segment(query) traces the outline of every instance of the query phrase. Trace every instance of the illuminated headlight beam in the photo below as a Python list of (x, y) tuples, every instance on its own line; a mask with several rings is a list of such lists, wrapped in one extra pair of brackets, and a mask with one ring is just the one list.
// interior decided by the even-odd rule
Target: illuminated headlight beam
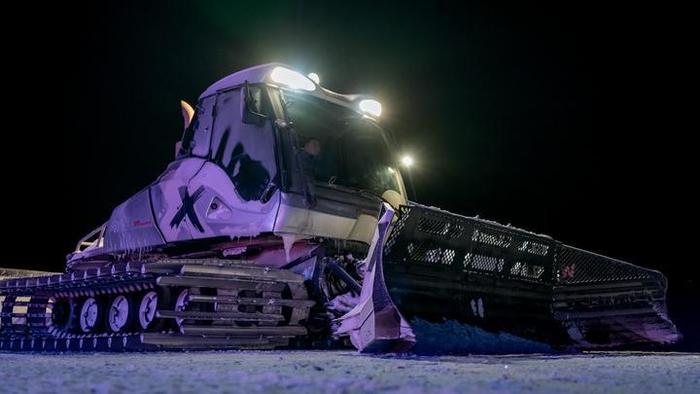
[(313, 81), (317, 84), (320, 84), (320, 76), (316, 73), (312, 72), (308, 74), (307, 77)]
[(376, 100), (372, 99), (364, 99), (359, 102), (358, 107), (360, 111), (366, 114), (370, 115), (374, 117), (379, 117), (382, 112), (382, 107), (381, 103)]
[(279, 84), (284, 85), (292, 89), (299, 90), (314, 91), (317, 87), (312, 80), (300, 73), (280, 66), (274, 68), (269, 77), (272, 82)]

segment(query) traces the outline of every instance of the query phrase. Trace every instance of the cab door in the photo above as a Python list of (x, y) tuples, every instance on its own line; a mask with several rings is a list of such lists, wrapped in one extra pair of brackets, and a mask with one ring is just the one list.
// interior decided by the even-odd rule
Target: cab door
[[(159, 217), (160, 226), (167, 241), (227, 236), (253, 236), (272, 231), (279, 201), (278, 172), (275, 150), (275, 140), (272, 120), (259, 112), (255, 122), (244, 122), (245, 98), (243, 89), (234, 89), (225, 92), (217, 93), (211, 109), (212, 119), (208, 129), (210, 133), (207, 158), (191, 176), (165, 177), (154, 188), (154, 210)], [(258, 96), (259, 101), (264, 103), (264, 97)]]

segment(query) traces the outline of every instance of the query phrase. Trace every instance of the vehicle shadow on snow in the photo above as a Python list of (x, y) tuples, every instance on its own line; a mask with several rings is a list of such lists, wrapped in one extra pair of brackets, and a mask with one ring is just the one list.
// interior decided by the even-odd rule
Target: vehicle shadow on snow
[(470, 362), (502, 362), (506, 360), (514, 361), (520, 359), (532, 360), (537, 359), (567, 359), (605, 357), (654, 356), (667, 355), (672, 356), (680, 354), (673, 352), (634, 351), (582, 351), (574, 349), (556, 349), (547, 344), (523, 338), (505, 332), (495, 333), (484, 330), (478, 327), (462, 324), (452, 320), (441, 323), (432, 323), (419, 319), (415, 319), (410, 322), (417, 340), (416, 345), (408, 353), (400, 354), (384, 354), (366, 355), (374, 358), (426, 361), (444, 360), (447, 356), (451, 361), (464, 360)]

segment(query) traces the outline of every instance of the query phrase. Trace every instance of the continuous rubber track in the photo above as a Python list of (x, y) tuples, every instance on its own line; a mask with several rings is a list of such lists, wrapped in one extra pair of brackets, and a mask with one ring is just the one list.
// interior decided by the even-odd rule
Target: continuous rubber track
[[(306, 335), (305, 321), (314, 302), (308, 299), (302, 276), (287, 270), (271, 269), (232, 260), (190, 260), (174, 259), (155, 262), (116, 263), (104, 268), (93, 268), (52, 275), (14, 279), (0, 281), (0, 351), (138, 351), (172, 349), (217, 349), (228, 348), (251, 349), (286, 347), (291, 338)], [(145, 298), (157, 295), (156, 310)], [(119, 309), (115, 303), (119, 296), (124, 305)]]

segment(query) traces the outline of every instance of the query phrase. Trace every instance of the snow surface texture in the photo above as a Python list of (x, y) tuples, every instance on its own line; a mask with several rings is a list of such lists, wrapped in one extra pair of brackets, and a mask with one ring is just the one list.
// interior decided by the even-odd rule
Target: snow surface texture
[(27, 270), (16, 269), (10, 268), (4, 268), (0, 267), (0, 280), (19, 278), (43, 276), (52, 275), (56, 273), (50, 272), (39, 271)]
[(18, 354), (0, 353), (0, 393), (140, 393), (191, 393), (200, 392), (265, 393), (287, 392), (304, 393), (348, 393), (371, 392), (402, 393), (501, 393), (524, 392), (553, 393), (675, 393), (700, 393), (700, 354), (628, 353), (594, 353), (574, 355), (527, 355), (458, 357), (384, 356), (380, 357), (363, 355), (348, 351), (227, 351), (221, 352), (98, 354)]

